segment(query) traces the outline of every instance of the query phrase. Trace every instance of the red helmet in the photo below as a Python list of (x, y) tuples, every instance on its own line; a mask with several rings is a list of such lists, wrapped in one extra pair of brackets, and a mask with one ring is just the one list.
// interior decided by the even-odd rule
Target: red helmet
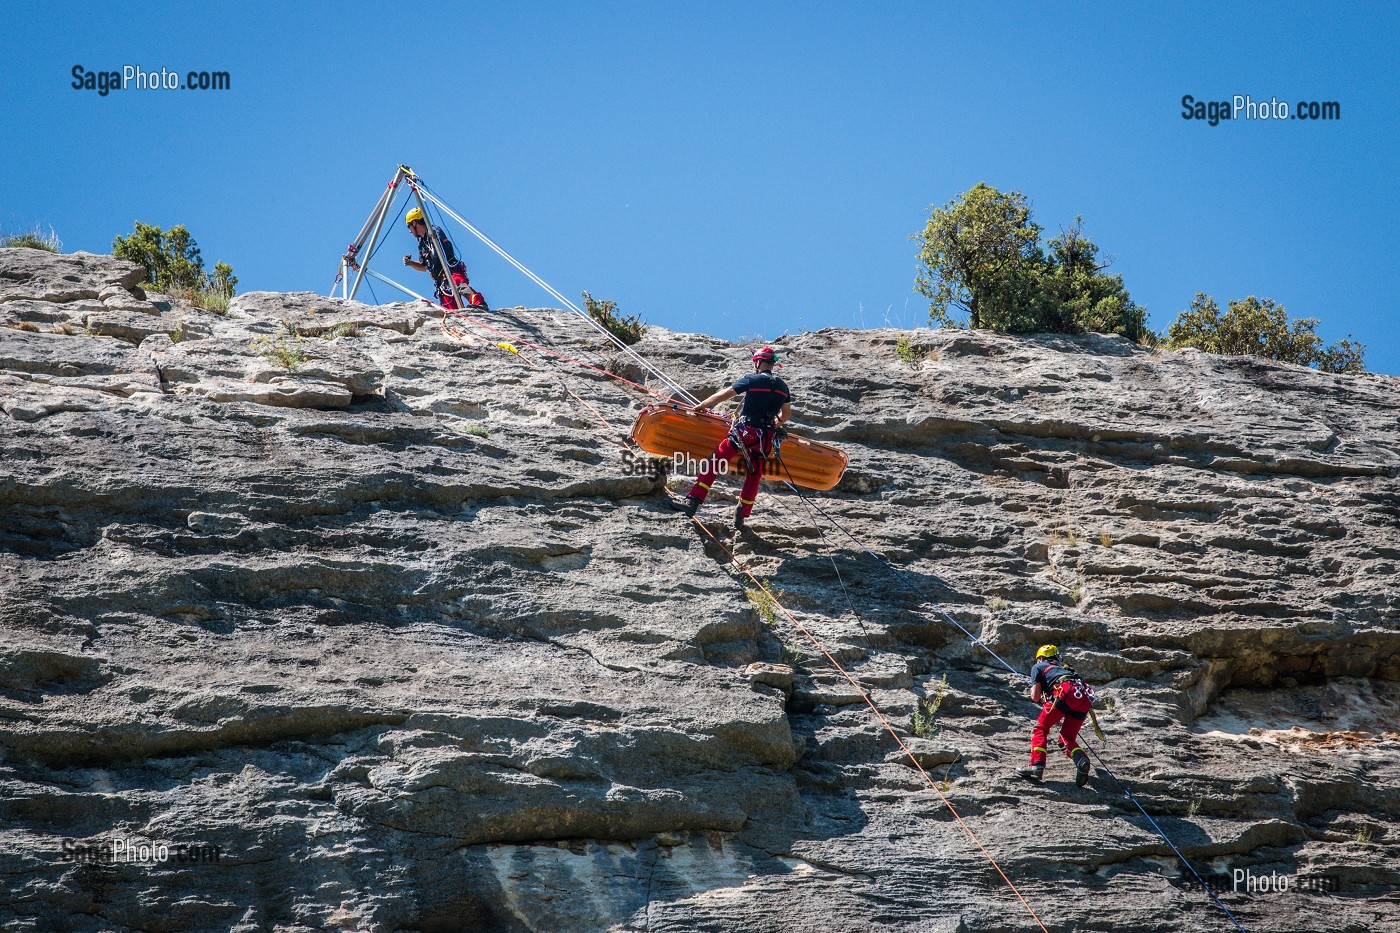
[(777, 352), (771, 347), (764, 347), (753, 354), (752, 360), (755, 362), (763, 362), (776, 363), (778, 359)]

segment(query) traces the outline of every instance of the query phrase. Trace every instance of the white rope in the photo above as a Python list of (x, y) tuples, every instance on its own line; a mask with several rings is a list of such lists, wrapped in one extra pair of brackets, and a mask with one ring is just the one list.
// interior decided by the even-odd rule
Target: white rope
[(559, 292), (465, 219), (437, 196), (419, 179), (411, 180), (426, 198), (538, 285), (570, 311), (581, 317), (591, 326), (666, 386), (677, 396), (695, 404), (699, 400), (675, 382), (659, 368), (618, 338), (571, 301)]
[(433, 303), (430, 300), (418, 294), (383, 275), (371, 269), (366, 268), (365, 273), (405, 293), (418, 300), (426, 302)]

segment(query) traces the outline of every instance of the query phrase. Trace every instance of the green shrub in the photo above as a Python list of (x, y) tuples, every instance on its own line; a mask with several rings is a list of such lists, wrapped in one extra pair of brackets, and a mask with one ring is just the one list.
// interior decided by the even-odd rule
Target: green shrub
[(158, 290), (179, 297), (210, 310), (226, 310), (238, 280), (228, 264), (221, 262), (215, 264), (213, 275), (206, 273), (197, 243), (183, 224), (166, 229), (136, 221), (134, 232), (128, 236), (117, 236), (113, 242), (113, 256), (140, 264), (145, 268), (148, 281)]
[(1121, 276), (1105, 274), (1108, 263), (1098, 261), (1099, 248), (1085, 236), (1081, 219), (1042, 246), (1040, 226), (1033, 221), (1029, 199), (1019, 191), (1005, 193), (981, 182), (942, 207), (932, 208), (924, 230), (912, 237), (920, 246), (915, 289), (930, 300), (930, 320), (935, 326), (993, 330), (1000, 333), (1068, 332), (1097, 332), (1119, 334), (1138, 342), (1151, 343), (1156, 339), (1145, 326), (1146, 310), (1131, 300)]
[(1326, 348), (1315, 330), (1319, 322), (1317, 318), (1290, 319), (1284, 307), (1271, 299), (1253, 297), (1228, 302), (1228, 310), (1222, 315), (1216, 301), (1203, 293), (1197, 293), (1189, 308), (1181, 312), (1168, 330), (1167, 339), (1171, 349), (1194, 347), (1210, 353), (1224, 355), (1252, 355), (1315, 368), (1332, 373), (1364, 373), (1364, 345), (1346, 339)]
[(33, 230), (0, 237), (0, 247), (38, 249), (54, 253), (60, 253), (62, 244), (51, 226), (46, 234), (40, 226), (36, 225)]
[(917, 709), (912, 718), (911, 725), (913, 733), (917, 736), (924, 738), (934, 738), (941, 732), (941, 728), (935, 725), (936, 717), (948, 690), (947, 675), (944, 674), (935, 695), (932, 700), (925, 698), (919, 700)]
[(912, 368), (917, 368), (924, 360), (930, 356), (930, 350), (913, 342), (909, 335), (903, 333), (896, 341), (896, 352), (900, 360)]
[(581, 293), (584, 300), (586, 312), (590, 318), (602, 325), (612, 335), (627, 345), (635, 344), (643, 338), (646, 328), (638, 315), (620, 315), (617, 311), (617, 304), (612, 301), (594, 299), (589, 292), (585, 291)]
[(222, 315), (227, 313), (233, 296), (233, 284), (238, 280), (232, 276), (230, 267), (219, 262), (215, 267), (216, 273), (212, 279), (207, 276), (203, 277), (199, 288), (191, 290), (177, 290), (177, 296), (183, 298), (196, 307)]

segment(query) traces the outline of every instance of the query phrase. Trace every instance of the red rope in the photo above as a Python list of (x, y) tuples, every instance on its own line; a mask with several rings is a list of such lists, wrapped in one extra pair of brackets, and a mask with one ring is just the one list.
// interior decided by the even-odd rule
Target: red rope
[[(571, 390), (561, 379), (561, 385), (565, 393), (589, 410), (610, 432), (622, 433), (591, 404)], [(464, 337), (447, 322), (447, 314), (454, 313), (443, 307), (444, 315), (441, 325), (443, 331), (457, 341), (466, 344)], [(455, 314), (465, 320), (473, 322), (500, 335), (509, 337), (510, 335), (463, 315)], [(514, 354), (524, 360), (533, 367), (539, 368), (538, 364), (517, 350)], [(612, 436), (608, 436), (608, 440), (628, 450), (628, 444)], [(523, 345), (542, 350), (545, 349), (521, 340)]]
[(627, 384), (669, 402), (680, 404), (687, 404), (644, 385), (602, 368), (533, 343), (507, 333), (453, 309), (442, 308), (445, 317), (450, 314), (478, 327), (507, 338), (511, 341), (565, 361), (599, 373), (610, 378)]
[(831, 664), (860, 694), (884, 729), (888, 732), (952, 814), (965, 832), (1013, 892), (1044, 933), (1048, 931), (1032, 907), (989, 852), (888, 721), (868, 693), (828, 650), (825, 645), (786, 608), (780, 604), (763, 582), (738, 561), (737, 557), (702, 523), (692, 516), (692, 520), (772, 602), (798, 630), (802, 632)]

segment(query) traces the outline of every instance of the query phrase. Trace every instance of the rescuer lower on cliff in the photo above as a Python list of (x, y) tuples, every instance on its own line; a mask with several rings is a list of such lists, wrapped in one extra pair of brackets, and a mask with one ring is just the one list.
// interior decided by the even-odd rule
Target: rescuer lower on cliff
[[(403, 257), (403, 264), (419, 271), (428, 271), (434, 283), (436, 299), (445, 308), (455, 310), (458, 306), (448, 279), (457, 286), (457, 292), (473, 307), (486, 308), (484, 297), (469, 285), (465, 263), (456, 258), (451, 241), (439, 230), (434, 230), (428, 225), (421, 209), (416, 207), (407, 212), (405, 220), (409, 230), (418, 240), (418, 261), (407, 255)], [(443, 263), (436, 246), (441, 246), (441, 256), (446, 258), (447, 269), (444, 273)]]
[(1030, 767), (1018, 773), (1031, 781), (1040, 781), (1043, 777), (1047, 754), (1046, 744), (1050, 730), (1063, 720), (1060, 730), (1059, 742), (1063, 751), (1074, 762), (1076, 769), (1076, 784), (1082, 787), (1087, 783), (1091, 770), (1088, 754), (1078, 743), (1078, 735), (1093, 705), (1094, 693), (1077, 672), (1061, 659), (1058, 647), (1044, 644), (1037, 652), (1036, 661), (1030, 672), (1032, 701), (1044, 704), (1032, 734)]
[(744, 459), (746, 474), (735, 516), (735, 529), (743, 530), (756, 498), (766, 459), (771, 456), (781, 437), (781, 426), (790, 416), (791, 394), (785, 381), (771, 373), (779, 358), (774, 348), (766, 347), (753, 354), (754, 372), (693, 406), (698, 410), (709, 408), (742, 394), (743, 401), (729, 433), (703, 465), (700, 474), (683, 503), (673, 504), (692, 517), (705, 501), (717, 473), (719, 462), (731, 462), (740, 457)]

